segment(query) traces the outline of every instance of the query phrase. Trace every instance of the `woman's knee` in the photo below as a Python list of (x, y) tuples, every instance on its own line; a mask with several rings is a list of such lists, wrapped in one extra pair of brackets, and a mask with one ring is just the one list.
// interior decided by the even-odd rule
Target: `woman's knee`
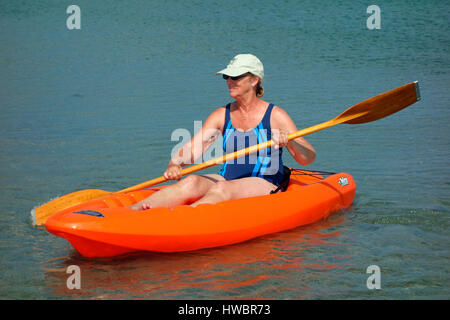
[(206, 193), (209, 187), (210, 182), (201, 176), (197, 175), (190, 175), (176, 183), (179, 192), (180, 192), (186, 196), (191, 197), (200, 197)]
[(191, 190), (197, 186), (199, 185), (201, 177), (197, 175), (190, 175), (181, 180), (179, 181), (178, 181), (176, 185), (182, 189)]
[(232, 198), (232, 194), (231, 185), (228, 181), (218, 181), (211, 187), (207, 193), (211, 195), (212, 194), (216, 195), (224, 200), (229, 200)]

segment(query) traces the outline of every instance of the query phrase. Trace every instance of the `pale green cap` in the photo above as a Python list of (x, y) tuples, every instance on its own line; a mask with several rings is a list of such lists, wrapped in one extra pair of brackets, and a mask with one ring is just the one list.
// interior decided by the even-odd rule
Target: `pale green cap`
[(230, 61), (226, 68), (216, 73), (217, 75), (224, 74), (233, 77), (241, 75), (245, 73), (249, 72), (257, 76), (263, 81), (264, 75), (264, 70), (262, 62), (255, 56), (251, 54), (238, 54)]

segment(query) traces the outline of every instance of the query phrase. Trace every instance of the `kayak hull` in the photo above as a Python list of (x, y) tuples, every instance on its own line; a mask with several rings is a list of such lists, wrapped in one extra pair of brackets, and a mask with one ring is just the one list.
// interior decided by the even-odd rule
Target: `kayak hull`
[(109, 257), (137, 251), (172, 252), (189, 251), (238, 243), (260, 236), (310, 224), (325, 218), (335, 211), (346, 208), (352, 204), (356, 189), (355, 182), (349, 174), (343, 173), (334, 174), (326, 178), (308, 171), (296, 170), (291, 177), (290, 184), (286, 192), (256, 197), (233, 200), (214, 204), (205, 204), (194, 207), (183, 205), (173, 209), (158, 208), (142, 211), (135, 211), (127, 207), (149, 196), (164, 187), (141, 190), (123, 194), (114, 194), (69, 208), (57, 213), (48, 219), (45, 225), (50, 233), (67, 239), (80, 254), (86, 257)]

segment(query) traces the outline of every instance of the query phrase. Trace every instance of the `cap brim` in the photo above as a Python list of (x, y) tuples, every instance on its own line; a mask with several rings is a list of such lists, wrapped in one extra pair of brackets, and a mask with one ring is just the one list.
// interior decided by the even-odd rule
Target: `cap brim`
[(234, 77), (239, 76), (248, 72), (249, 72), (248, 69), (244, 68), (227, 68), (217, 72), (216, 75), (224, 74), (229, 76)]

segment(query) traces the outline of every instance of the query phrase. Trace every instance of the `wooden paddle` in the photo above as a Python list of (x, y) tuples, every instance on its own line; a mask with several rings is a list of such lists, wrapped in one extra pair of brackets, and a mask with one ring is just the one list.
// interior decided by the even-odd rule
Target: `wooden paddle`
[[(383, 118), (399, 111), (420, 100), (419, 87), (418, 82), (416, 81), (376, 96), (359, 103), (351, 107), (333, 119), (311, 127), (289, 134), (288, 139), (290, 140), (316, 132), (342, 123), (353, 124), (359, 124), (374, 121)], [(41, 206), (34, 209), (35, 224), (40, 225), (44, 223), (49, 217), (55, 213), (78, 204), (94, 199), (106, 196), (114, 193), (97, 189), (87, 189), (74, 192), (55, 199)], [(241, 157), (272, 146), (274, 142), (272, 140), (244, 149), (183, 169), (181, 173), (185, 175)], [(120, 193), (129, 192), (149, 187), (167, 181), (167, 179), (162, 176), (152, 180), (115, 192)]]

